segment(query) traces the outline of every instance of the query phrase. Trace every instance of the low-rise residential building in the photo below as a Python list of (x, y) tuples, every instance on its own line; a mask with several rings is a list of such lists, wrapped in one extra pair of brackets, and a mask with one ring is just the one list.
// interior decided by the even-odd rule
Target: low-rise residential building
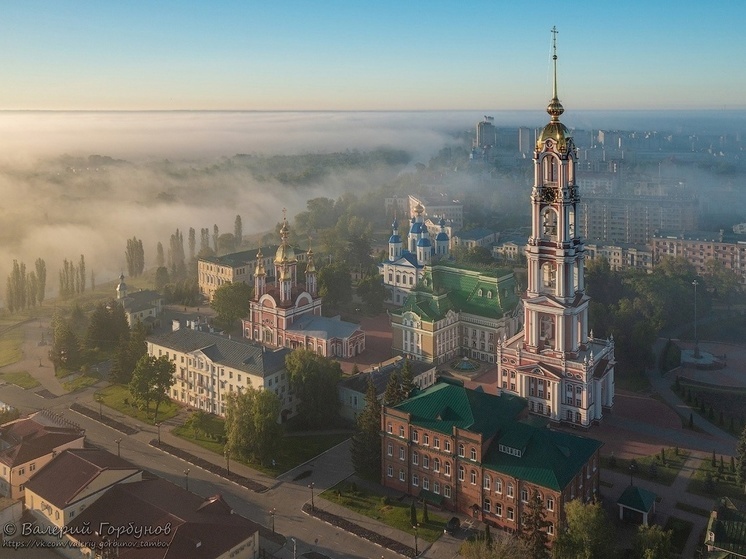
[(514, 335), (520, 328), (520, 307), (513, 273), (503, 270), (472, 268), (443, 261), (425, 268), (419, 283), (411, 292), (401, 308), (390, 312), (392, 332), (392, 350), (413, 360), (441, 364), (457, 357), (467, 357), (491, 363), (495, 362), (495, 350), (498, 339)]
[(275, 245), (226, 254), (221, 256), (206, 256), (198, 258), (198, 284), (200, 293), (211, 302), (215, 292), (222, 285), (233, 283), (244, 283), (252, 286), (254, 279), (254, 270), (261, 259), (264, 266), (269, 269), (271, 267), (272, 259), (271, 255), (279, 248)]
[(698, 275), (705, 275), (709, 272), (707, 266), (710, 261), (716, 261), (727, 269), (731, 270), (740, 276), (742, 284), (746, 284), (746, 235), (742, 235), (721, 231), (715, 232), (696, 231), (685, 233), (677, 233), (657, 232), (651, 242), (654, 262), (658, 262), (665, 257), (683, 257), (696, 268)]
[[(346, 377), (338, 382), (338, 393), (341, 405), (339, 414), (346, 420), (354, 422), (365, 407), (365, 400), (369, 379), (374, 384), (378, 400), (382, 400), (387, 385), (391, 376), (395, 373), (401, 376), (402, 367), (406, 361), (401, 355), (395, 357), (365, 370), (357, 374)], [(427, 388), (436, 382), (436, 368), (428, 363), (409, 361), (409, 365), (412, 375), (413, 383), (420, 389)]]
[(512, 532), (520, 531), (520, 519), (534, 493), (538, 493), (548, 522), (546, 530), (551, 541), (564, 518), (565, 504), (574, 498), (588, 501), (599, 496), (600, 441), (538, 426), (528, 419), (527, 400), (511, 394), (491, 395), (478, 390), (468, 390), (458, 383), (442, 381), (394, 407), (384, 407), (382, 411), (382, 484), (450, 511), (458, 512)]
[(102, 449), (94, 448), (80, 448), (66, 450), (55, 457), (47, 466), (32, 477), (27, 484), (25, 494), (25, 506), (39, 522), (59, 528), (66, 526), (113, 486), (119, 483), (129, 483), (142, 480), (142, 471), (131, 463)]
[(155, 357), (165, 356), (174, 362), (176, 383), (172, 387), (168, 397), (192, 407), (222, 416), (225, 412), (227, 395), (250, 387), (275, 391), (282, 405), (281, 419), (285, 420), (296, 413), (298, 401), (293, 396), (289, 383), (289, 376), (285, 369), (285, 358), (291, 351), (286, 348), (272, 349), (244, 339), (234, 339), (222, 335), (184, 328), (148, 339), (148, 353)]
[(44, 467), (58, 454), (67, 449), (84, 447), (85, 431), (78, 426), (55, 414), (43, 410), (35, 413), (26, 418), (18, 419), (0, 426), (0, 495), (16, 499), (23, 498), (25, 485), (33, 475)]
[(120, 274), (120, 283), (117, 286), (117, 301), (123, 306), (129, 327), (133, 327), (138, 321), (143, 323), (149, 331), (160, 326), (160, 319), (163, 307), (163, 298), (161, 294), (155, 291), (149, 290), (130, 291), (125, 282), (124, 274)]
[(483, 228), (477, 228), (466, 231), (461, 231), (454, 233), (451, 239), (451, 248), (458, 246), (464, 247), (468, 249), (476, 247), (483, 247), (490, 248), (498, 240), (498, 235), (496, 232)]
[(622, 244), (614, 245), (592, 244), (585, 244), (584, 246), (586, 257), (592, 260), (599, 258), (605, 258), (609, 263), (612, 270), (640, 270), (651, 274), (653, 267), (653, 252), (647, 245), (634, 245)]

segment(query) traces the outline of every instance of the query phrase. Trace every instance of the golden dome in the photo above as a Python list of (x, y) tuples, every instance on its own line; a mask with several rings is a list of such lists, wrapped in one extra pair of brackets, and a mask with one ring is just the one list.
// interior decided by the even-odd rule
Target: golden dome
[(566, 151), (567, 141), (571, 136), (569, 131), (566, 126), (557, 120), (554, 120), (545, 126), (537, 140), (537, 149), (542, 150), (546, 141), (550, 139), (556, 141), (558, 151)]
[(278, 248), (276, 253), (274, 262), (277, 264), (283, 263), (283, 261), (287, 261), (289, 263), (293, 263), (297, 262), (297, 261), (293, 247), (288, 244), (284, 241)]
[(307, 253), (307, 258), (306, 273), (315, 273), (316, 271), (315, 265), (313, 261), (313, 252), (309, 247), (309, 249)]
[(256, 256), (257, 263), (255, 269), (255, 276), (266, 275), (263, 262), (263, 255), (260, 248)]

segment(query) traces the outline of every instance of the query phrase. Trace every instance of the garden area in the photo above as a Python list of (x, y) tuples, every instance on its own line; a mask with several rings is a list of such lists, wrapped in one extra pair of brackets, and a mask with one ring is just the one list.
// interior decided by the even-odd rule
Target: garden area
[(671, 537), (672, 551), (679, 555), (683, 553), (685, 547), (690, 534), (693, 528), (693, 524), (690, 522), (676, 517), (670, 516), (667, 521), (664, 527), (664, 531), (671, 531)]
[(722, 388), (710, 385), (703, 385), (691, 380), (677, 377), (672, 388), (692, 410), (702, 418), (735, 436), (739, 436), (743, 429), (745, 420), (744, 413), (746, 409), (746, 389), (732, 387)]
[(22, 371), (18, 372), (9, 372), (0, 374), (0, 379), (10, 384), (13, 384), (25, 390), (34, 388), (40, 386), (40, 383), (35, 379), (26, 371)]
[(600, 457), (602, 468), (614, 470), (621, 473), (628, 474), (632, 473), (636, 478), (649, 480), (669, 486), (673, 483), (689, 455), (687, 451), (674, 447), (668, 447), (655, 454), (633, 459), (618, 458), (613, 455)]
[[(304, 435), (285, 434), (273, 459), (275, 464), (262, 464), (257, 462), (239, 460), (231, 455), (231, 461), (238, 461), (251, 468), (273, 477), (277, 476), (315, 457), (351, 437), (351, 433), (337, 433), (331, 434), (320, 433)], [(174, 429), (172, 433), (181, 438), (198, 445), (219, 455), (224, 457), (225, 433), (225, 423), (223, 419), (211, 414), (194, 412), (184, 424)]]
[[(96, 402), (153, 426), (157, 421), (152, 417), (155, 410), (155, 405), (151, 402), (147, 409), (143, 409), (135, 403), (127, 386), (118, 384), (113, 384), (96, 392), (95, 397)], [(179, 405), (167, 399), (159, 405), (157, 423), (176, 416), (181, 409)]]
[(21, 348), (24, 338), (24, 333), (21, 327), (12, 327), (3, 332), (0, 338), (0, 368), (17, 362), (22, 358), (22, 352)]
[[(394, 500), (380, 492), (369, 489), (361, 489), (354, 482), (344, 481), (322, 493), (321, 497), (340, 505), (362, 515), (372, 518), (389, 526), (414, 535), (412, 520), (412, 501), (408, 498), (402, 501)], [(447, 518), (428, 510), (423, 502), (415, 507), (418, 526), (418, 537), (429, 542), (433, 542), (441, 536), (447, 522)]]
[(687, 491), (704, 497), (715, 498), (726, 496), (737, 502), (743, 502), (746, 498), (743, 488), (738, 487), (736, 483), (735, 460), (731, 457), (717, 455), (713, 454), (709, 459), (703, 459), (691, 479)]

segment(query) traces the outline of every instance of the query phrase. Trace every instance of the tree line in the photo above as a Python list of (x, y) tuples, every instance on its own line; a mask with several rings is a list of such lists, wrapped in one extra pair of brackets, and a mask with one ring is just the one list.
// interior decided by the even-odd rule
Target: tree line
[(46, 283), (46, 264), (43, 259), (38, 258), (35, 263), (35, 270), (27, 271), (25, 263), (14, 260), (12, 269), (7, 279), (6, 292), (6, 306), (11, 313), (35, 307), (37, 304), (41, 305), (45, 299)]

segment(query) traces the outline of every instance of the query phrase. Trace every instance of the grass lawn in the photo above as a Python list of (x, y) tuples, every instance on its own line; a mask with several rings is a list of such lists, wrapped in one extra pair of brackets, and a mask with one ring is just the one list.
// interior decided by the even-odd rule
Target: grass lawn
[(96, 376), (90, 376), (85, 374), (81, 374), (76, 378), (63, 384), (66, 391), (71, 392), (85, 388), (94, 385), (102, 379)]
[[(637, 469), (634, 476), (641, 479), (646, 479), (669, 486), (671, 485), (677, 476), (688, 456), (688, 452), (679, 448), (678, 457), (674, 448), (669, 447), (665, 449), (665, 465), (662, 463), (660, 453), (634, 459), (637, 465)], [(614, 458), (607, 456), (602, 456), (601, 463), (603, 468), (610, 469), (629, 475), (631, 459)], [(657, 465), (657, 475), (653, 478), (649, 466), (654, 463)], [(611, 464), (615, 461), (615, 465)]]
[(0, 378), (9, 383), (14, 384), (24, 389), (31, 389), (40, 386), (40, 383), (35, 379), (26, 371), (20, 372), (11, 372), (0, 374)]
[[(720, 473), (720, 457), (718, 454), (715, 467), (712, 467), (711, 458), (704, 459), (694, 474), (687, 489), (688, 492), (707, 497), (714, 498), (726, 496), (736, 500), (736, 502), (746, 500), (746, 496), (743, 490), (736, 485), (735, 480), (735, 473), (730, 470), (730, 457), (724, 456), (724, 467)], [(712, 484), (708, 486), (707, 477), (708, 472), (712, 479)]]
[[(105, 388), (96, 392), (96, 399), (101, 398), (101, 402), (106, 406), (116, 410), (124, 414), (154, 426), (153, 414), (155, 407), (152, 402), (147, 412), (132, 405), (132, 397), (127, 387), (119, 384), (113, 384)], [(158, 412), (158, 421), (162, 421), (173, 417), (177, 415), (181, 408), (169, 400), (167, 400), (161, 403)]]
[[(411, 499), (406, 499), (400, 502), (387, 500), (382, 493), (378, 493), (367, 490), (354, 489), (349, 482), (345, 481), (322, 493), (321, 497), (368, 517), (372, 518), (392, 527), (408, 533), (414, 534), (410, 517)], [(417, 505), (417, 516), (420, 524), (417, 536), (431, 543), (437, 540), (442, 534), (448, 519), (428, 508), (428, 523), (422, 522), (422, 505)]]
[(614, 380), (617, 388), (620, 389), (633, 392), (642, 392), (650, 390), (650, 384), (646, 374), (642, 371), (635, 372), (625, 371), (624, 373), (616, 375)]
[[(310, 434), (312, 435), (296, 436), (292, 435), (283, 437), (275, 457), (275, 467), (251, 461), (240, 461), (251, 468), (262, 472), (270, 476), (275, 477), (309, 460), (349, 438), (352, 434)], [(224, 420), (214, 415), (207, 415), (203, 432), (196, 433), (189, 427), (183, 425), (176, 428), (171, 432), (178, 436), (222, 456), (224, 455)]]
[(671, 516), (668, 519), (664, 527), (665, 531), (672, 530), (672, 535), (671, 540), (674, 553), (679, 554), (683, 553), (684, 548), (693, 527), (691, 522)]
[(21, 346), (24, 340), (24, 333), (22, 327), (19, 327), (5, 332), (0, 338), (0, 367), (6, 366), (18, 362), (22, 357), (22, 353)]

